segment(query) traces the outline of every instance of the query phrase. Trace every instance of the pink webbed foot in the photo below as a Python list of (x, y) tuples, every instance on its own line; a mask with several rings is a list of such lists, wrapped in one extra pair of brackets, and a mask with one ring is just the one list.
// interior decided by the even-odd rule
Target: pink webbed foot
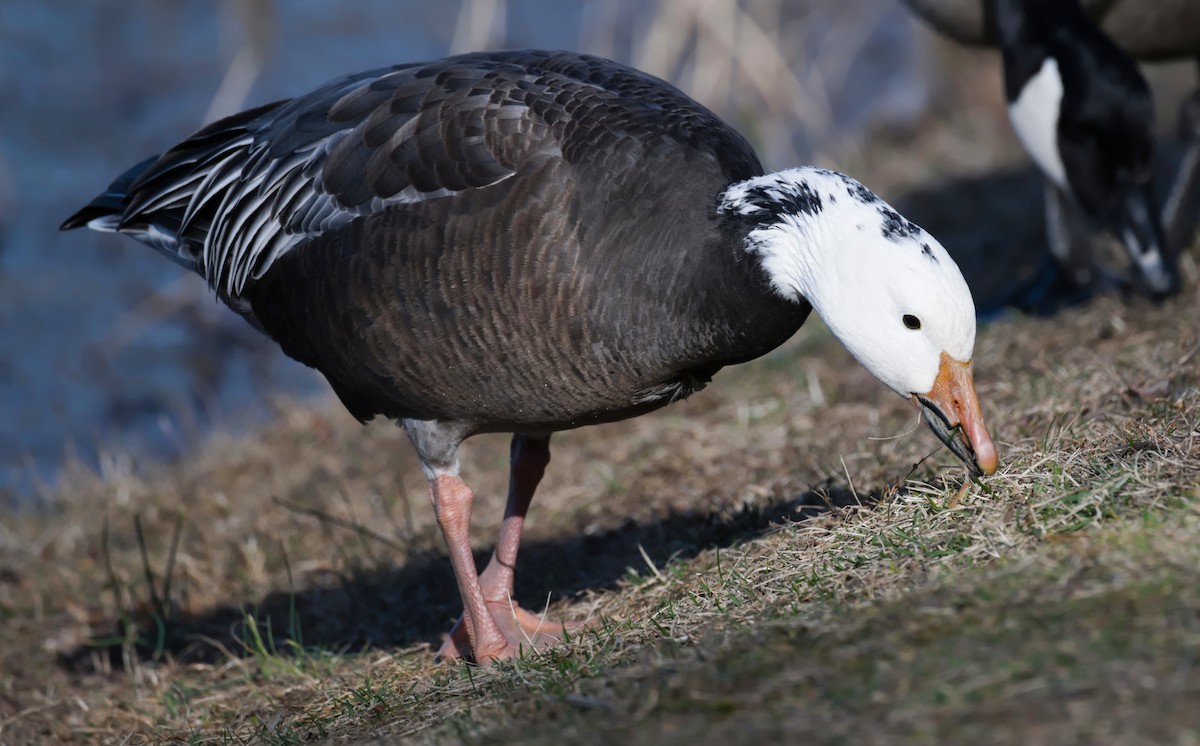
[(466, 627), (461, 616), (447, 636), (437, 654), (437, 661), (473, 660), (478, 663), (516, 658), (526, 653), (541, 649), (560, 641), (587, 627), (588, 622), (555, 622), (527, 611), (513, 602), (506, 601), (488, 601), (486, 605), (503, 639), (484, 641), (482, 651), (472, 651)]

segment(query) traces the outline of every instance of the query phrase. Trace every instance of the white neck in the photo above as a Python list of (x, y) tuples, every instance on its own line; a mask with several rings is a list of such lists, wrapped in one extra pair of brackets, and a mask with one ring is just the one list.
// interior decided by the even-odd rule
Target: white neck
[(871, 267), (870, 253), (881, 250), (891, 254), (891, 247), (915, 244), (929, 255), (942, 250), (920, 227), (907, 220), (858, 181), (837, 172), (803, 166), (769, 174), (732, 185), (722, 196), (721, 210), (742, 215), (759, 224), (746, 236), (745, 249), (758, 257), (775, 291), (786, 300), (809, 302), (820, 314), (823, 297), (839, 285), (839, 275)]
[(839, 193), (847, 206), (852, 203), (848, 183), (841, 183), (839, 174), (810, 168), (798, 168), (765, 175), (731, 185), (722, 196), (720, 208), (723, 213), (738, 215), (757, 225), (747, 234), (744, 249), (758, 257), (776, 293), (788, 300), (796, 302), (811, 299), (816, 279), (821, 273), (819, 267), (831, 254), (833, 231), (841, 227), (842, 221), (827, 219), (836, 210)]

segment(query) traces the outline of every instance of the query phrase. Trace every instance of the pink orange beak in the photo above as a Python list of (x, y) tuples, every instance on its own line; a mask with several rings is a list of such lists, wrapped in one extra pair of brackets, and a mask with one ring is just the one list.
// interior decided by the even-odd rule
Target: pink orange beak
[(995, 473), (998, 465), (998, 455), (994, 444), (985, 426), (974, 385), (971, 362), (958, 362), (943, 352), (939, 369), (932, 388), (925, 394), (913, 394), (912, 399), (926, 423), (938, 437), (976, 476)]

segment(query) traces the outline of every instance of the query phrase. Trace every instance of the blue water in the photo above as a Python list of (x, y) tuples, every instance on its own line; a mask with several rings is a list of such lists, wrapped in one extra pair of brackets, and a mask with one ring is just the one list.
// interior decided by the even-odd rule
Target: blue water
[[(274, 394), (317, 395), (327, 390), (317, 374), (285, 358), (274, 346), (204, 294), (203, 283), (131, 240), (84, 231), (59, 233), (56, 226), (128, 166), (167, 147), (200, 126), (238, 44), (238, 26), (228, 8), (212, 0), (6, 0), (0, 4), (0, 504), (31, 503), (67, 457), (95, 465), (105, 451), (133, 454), (135, 461), (170, 458), (188, 449), (211, 427), (245, 428), (269, 415)], [(457, 2), (279, 0), (275, 9), (270, 54), (246, 101), (247, 106), (293, 95), (344, 72), (443, 55), (448, 52), (459, 9)], [(903, 15), (890, 0), (857, 0), (873, 27), (880, 53), (853, 65), (843, 88), (835, 91), (834, 114), (851, 131), (886, 109), (905, 117), (918, 98), (914, 67), (912, 41)], [(653, 2), (511, 0), (500, 45), (580, 49), (581, 27), (611, 21), (616, 25), (617, 54), (629, 48)]]

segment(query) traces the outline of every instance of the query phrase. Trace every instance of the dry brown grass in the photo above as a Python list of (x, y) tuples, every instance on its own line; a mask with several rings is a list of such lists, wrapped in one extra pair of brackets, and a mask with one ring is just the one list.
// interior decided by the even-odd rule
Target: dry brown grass
[[(552, 598), (551, 612), (602, 619), (599, 631), (536, 659), (489, 671), (434, 666), (430, 648), (458, 610), (453, 582), (426, 504), (423, 479), (399, 431), (388, 425), (360, 428), (336, 408), (280, 404), (280, 422), (252, 438), (214, 441), (186, 462), (152, 477), (69, 475), (49, 514), (19, 517), (0, 540), (0, 614), (4, 616), (0, 741), (120, 741), (124, 738), (285, 742), (312, 737), (420, 734), (425, 740), (504, 733), (551, 740), (559, 728), (588, 737), (719, 739), (739, 728), (881, 741), (886, 732), (961, 740), (982, 728), (1044, 742), (1123, 724), (1128, 734), (1181, 732), (1200, 685), (1200, 601), (1196, 592), (1200, 442), (1199, 296), (1193, 292), (1158, 308), (1103, 300), (1052, 319), (1013, 319), (983, 328), (977, 354), (980, 394), (1002, 450), (1003, 470), (953, 503), (961, 475), (923, 429), (895, 439), (915, 424), (909, 405), (882, 391), (816, 324), (769, 358), (721, 374), (709, 392), (653, 416), (556, 436), (552, 465), (532, 515), (516, 593), (527, 606)], [(474, 529), (483, 558), (501, 509), (506, 442), (497, 436), (468, 444), (467, 475), (481, 496)], [(139, 519), (159, 597), (175, 525), (183, 522), (168, 600), (153, 601), (134, 524)]]

